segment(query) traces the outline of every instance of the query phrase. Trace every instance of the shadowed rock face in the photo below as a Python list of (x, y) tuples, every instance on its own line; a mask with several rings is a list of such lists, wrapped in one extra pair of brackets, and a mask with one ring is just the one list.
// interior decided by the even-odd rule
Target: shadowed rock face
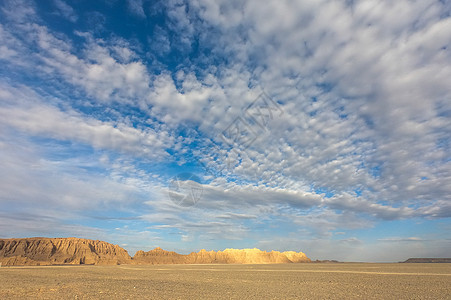
[(283, 263), (291, 263), (310, 262), (310, 260), (304, 253), (291, 251), (284, 252), (274, 251), (268, 252), (257, 249), (227, 249), (219, 252), (202, 250), (197, 253), (193, 252), (187, 255), (182, 255), (175, 252), (164, 251), (160, 248), (156, 248), (148, 252), (138, 251), (133, 258), (134, 263), (139, 264), (208, 264), (213, 263), (236, 264), (260, 264)]
[(288, 263), (310, 262), (310, 260), (304, 253), (291, 251), (284, 252), (274, 251), (268, 252), (257, 249), (228, 249), (216, 252), (203, 250), (184, 255), (158, 248), (147, 252), (138, 251), (132, 259), (126, 250), (116, 245), (101, 241), (75, 238), (25, 238), (23, 239), (0, 239), (0, 262), (3, 266), (24, 265), (90, 264), (101, 265), (132, 264), (208, 264), (213, 263), (236, 264), (255, 264)]
[(101, 241), (75, 238), (25, 238), (23, 239), (8, 239), (0, 240), (0, 262), (3, 265), (41, 265), (67, 264), (99, 264), (106, 265), (131, 263), (131, 258), (126, 250), (116, 245)]

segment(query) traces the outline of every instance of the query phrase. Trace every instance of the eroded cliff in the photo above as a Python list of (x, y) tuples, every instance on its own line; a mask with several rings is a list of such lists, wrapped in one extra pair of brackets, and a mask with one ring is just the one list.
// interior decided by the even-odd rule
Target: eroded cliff
[(96, 265), (141, 264), (209, 264), (213, 263), (226, 264), (258, 264), (310, 262), (309, 258), (301, 252), (288, 251), (284, 252), (274, 251), (268, 252), (257, 249), (227, 249), (223, 251), (209, 251), (203, 250), (185, 255), (170, 251), (166, 251), (160, 248), (156, 248), (148, 252), (138, 251), (133, 258), (121, 247), (103, 241), (75, 238), (24, 238), (22, 239), (0, 239), (0, 264), (4, 266), (27, 265), (91, 264)]
[(0, 240), (0, 263), (5, 266), (10, 265), (44, 265), (67, 264), (102, 264), (106, 265), (117, 264), (131, 263), (131, 258), (126, 250), (116, 245), (101, 241), (75, 238), (24, 238), (22, 239), (6, 239)]
[(148, 252), (138, 251), (133, 258), (134, 263), (139, 264), (208, 264), (213, 263), (236, 264), (260, 264), (283, 263), (291, 263), (310, 262), (310, 260), (304, 253), (300, 252), (288, 251), (284, 252), (274, 251), (268, 252), (257, 249), (227, 249), (223, 251), (210, 251), (202, 250), (198, 252), (193, 252), (187, 255), (179, 254), (175, 252), (166, 251), (160, 248), (156, 248)]

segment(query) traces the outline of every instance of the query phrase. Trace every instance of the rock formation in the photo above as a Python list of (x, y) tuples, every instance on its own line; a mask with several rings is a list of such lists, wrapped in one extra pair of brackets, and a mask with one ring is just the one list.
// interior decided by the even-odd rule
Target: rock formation
[(163, 250), (160, 248), (156, 248), (148, 252), (138, 251), (133, 258), (134, 263), (139, 264), (209, 264), (213, 263), (234, 264), (259, 264), (282, 263), (291, 263), (310, 262), (310, 260), (304, 253), (300, 252), (288, 251), (284, 252), (274, 251), (268, 252), (257, 249), (227, 249), (219, 252), (202, 250), (198, 252), (193, 252), (187, 255), (182, 255), (175, 252), (171, 252)]
[(146, 252), (141, 250), (137, 251), (133, 257), (134, 264), (181, 264), (186, 263), (186, 258), (185, 260), (186, 255), (182, 255), (172, 251), (166, 251), (158, 247), (150, 251)]
[(274, 251), (268, 252), (257, 249), (228, 249), (216, 252), (203, 250), (184, 255), (158, 248), (147, 252), (138, 251), (132, 259), (126, 250), (116, 245), (101, 241), (75, 238), (26, 238), (22, 239), (0, 239), (0, 265), (6, 266), (21, 265), (40, 265), (79, 264), (109, 265), (124, 264), (209, 264), (213, 263), (226, 264), (255, 264), (288, 263), (310, 262), (309, 258), (301, 252), (288, 251), (284, 252)]
[(0, 262), (3, 266), (14, 265), (44, 265), (67, 264), (101, 264), (105, 265), (131, 263), (131, 258), (126, 250), (116, 245), (101, 241), (75, 238), (26, 238), (22, 239), (8, 239), (0, 240)]
[(403, 262), (406, 263), (451, 263), (451, 258), (410, 258)]

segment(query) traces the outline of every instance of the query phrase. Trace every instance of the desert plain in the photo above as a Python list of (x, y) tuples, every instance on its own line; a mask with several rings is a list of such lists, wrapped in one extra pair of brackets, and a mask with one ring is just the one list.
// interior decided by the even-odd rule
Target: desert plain
[(126, 265), (108, 266), (90, 265), (68, 266), (16, 266), (0, 268), (0, 299), (451, 299), (451, 264), (393, 263), (388, 264), (378, 263), (302, 263), (300, 264), (249, 264), (245, 265), (231, 264), (173, 265)]

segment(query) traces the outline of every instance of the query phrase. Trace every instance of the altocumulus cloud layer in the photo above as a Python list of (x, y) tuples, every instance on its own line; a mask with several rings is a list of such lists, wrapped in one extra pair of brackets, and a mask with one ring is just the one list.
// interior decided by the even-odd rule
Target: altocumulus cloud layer
[[(446, 256), (451, 251), (451, 51), (451, 5), (446, 1), (265, 1), (118, 1), (7, 1), (0, 4), (0, 231), (3, 237), (40, 236), (76, 236), (106, 240), (123, 245), (131, 251), (158, 246), (177, 251), (253, 247), (282, 250), (302, 250), (313, 258), (352, 260), (392, 261), (414, 256)], [(193, 207), (178, 206), (168, 195), (174, 175), (191, 173), (200, 178), (200, 197)]]

